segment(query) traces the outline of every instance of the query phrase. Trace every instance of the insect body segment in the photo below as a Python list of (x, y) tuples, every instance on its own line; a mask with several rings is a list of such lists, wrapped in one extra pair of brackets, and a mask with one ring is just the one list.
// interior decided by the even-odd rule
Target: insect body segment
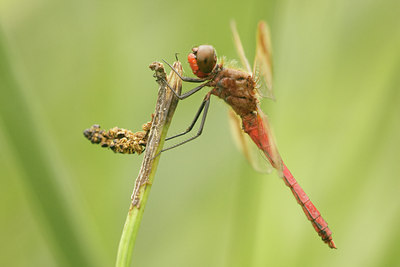
[(332, 238), (332, 234), (326, 222), (285, 165), (280, 156), (274, 141), (267, 118), (259, 106), (259, 97), (264, 96), (273, 99), (272, 88), (272, 79), (271, 48), (268, 28), (265, 22), (260, 22), (258, 27), (256, 57), (253, 72), (244, 53), (236, 27), (232, 23), (232, 29), (238, 53), (246, 71), (230, 68), (224, 68), (222, 63), (217, 64), (215, 49), (209, 45), (201, 45), (192, 49), (188, 56), (188, 60), (193, 73), (200, 79), (181, 77), (183, 81), (194, 82), (204, 81), (203, 84), (177, 97), (183, 99), (193, 94), (205, 86), (212, 88), (206, 96), (196, 116), (188, 130), (169, 139), (184, 135), (190, 131), (203, 111), (200, 128), (197, 135), (171, 147), (173, 148), (192, 140), (201, 134), (207, 113), (210, 94), (215, 95), (225, 101), (240, 118), (241, 125), (235, 128), (241, 128), (243, 135), (247, 134), (258, 149), (265, 155), (272, 167), (276, 169), (279, 175), (292, 192), (316, 231), (322, 239), (326, 243), (332, 248), (336, 248)]

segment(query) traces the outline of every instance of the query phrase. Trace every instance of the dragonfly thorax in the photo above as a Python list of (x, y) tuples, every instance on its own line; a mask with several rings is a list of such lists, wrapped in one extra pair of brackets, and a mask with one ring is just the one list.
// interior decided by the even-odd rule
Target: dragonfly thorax
[(229, 68), (225, 68), (219, 71), (218, 71), (214, 78), (209, 82), (208, 86), (213, 87), (212, 94), (217, 96), (222, 99), (233, 108), (234, 111), (241, 117), (245, 116), (256, 111), (259, 103), (255, 88), (256, 83), (250, 74), (244, 71)]

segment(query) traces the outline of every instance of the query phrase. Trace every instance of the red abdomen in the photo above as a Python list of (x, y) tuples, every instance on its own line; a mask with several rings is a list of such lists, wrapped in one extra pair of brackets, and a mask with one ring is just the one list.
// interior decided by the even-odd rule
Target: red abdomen
[[(264, 153), (274, 168), (280, 167), (282, 172), (282, 177), (285, 183), (291, 190), (297, 201), (302, 207), (305, 214), (312, 224), (315, 230), (325, 243), (327, 243), (330, 248), (336, 248), (336, 247), (332, 239), (332, 233), (328, 226), (327, 222), (322, 217), (319, 211), (313, 204), (307, 195), (290, 172), (289, 170), (283, 162), (274, 162), (272, 149), (270, 137), (266, 128), (266, 124), (260, 115), (256, 113), (252, 113), (243, 118), (242, 117), (243, 129), (249, 135), (254, 142)], [(278, 155), (279, 160), (282, 161)]]

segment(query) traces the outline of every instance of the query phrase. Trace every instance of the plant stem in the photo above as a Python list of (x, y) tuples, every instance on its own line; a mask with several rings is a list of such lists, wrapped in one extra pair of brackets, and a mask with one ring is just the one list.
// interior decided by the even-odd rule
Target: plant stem
[[(158, 62), (150, 64), (150, 68), (156, 72), (154, 76), (159, 84), (159, 92), (153, 122), (140, 171), (136, 180), (132, 196), (132, 201), (128, 213), (121, 237), (119, 245), (116, 263), (116, 267), (123, 267), (130, 266), (132, 254), (140, 224), (154, 178), (160, 156), (159, 154), (162, 149), (171, 120), (178, 102), (178, 100), (173, 94), (163, 81), (164, 77), (179, 95), (183, 84), (181, 80), (172, 70), (167, 79), (163, 65)], [(174, 62), (174, 68), (182, 75), (182, 67), (180, 62)]]

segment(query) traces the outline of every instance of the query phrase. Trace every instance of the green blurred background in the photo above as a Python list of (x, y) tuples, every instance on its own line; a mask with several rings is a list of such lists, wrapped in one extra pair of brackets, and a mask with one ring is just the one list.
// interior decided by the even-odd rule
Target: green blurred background
[[(213, 98), (204, 134), (200, 139), (162, 155), (133, 255), (133, 266), (400, 266), (400, 151), (400, 2), (396, 0), (277, 1), (218, 2), (210, 1), (96, 1), (2, 0), (0, 4), (0, 197), (1, 209), (0, 232), (0, 266), (113, 266), (135, 179), (143, 156), (118, 155), (91, 144), (83, 138), (82, 131), (96, 122), (106, 129), (116, 126), (138, 130), (154, 110), (158, 87), (147, 65), (163, 58), (173, 62), (175, 52), (179, 52), (188, 75), (189, 70), (185, 57), (193, 45), (206, 43), (213, 44), (221, 57), (236, 58), (228, 22), (235, 18), (248, 58), (254, 57), (256, 23), (262, 18), (270, 23), (274, 53), (274, 84), (277, 102), (264, 101), (262, 107), (270, 117), (282, 156), (295, 176), (329, 223), (338, 250), (332, 250), (320, 240), (288, 189), (276, 174), (264, 175), (253, 172), (235, 147), (230, 135), (225, 103)], [(170, 136), (185, 129), (193, 117), (206, 91), (180, 102), (169, 132)], [(187, 83), (183, 90), (193, 87)]]

